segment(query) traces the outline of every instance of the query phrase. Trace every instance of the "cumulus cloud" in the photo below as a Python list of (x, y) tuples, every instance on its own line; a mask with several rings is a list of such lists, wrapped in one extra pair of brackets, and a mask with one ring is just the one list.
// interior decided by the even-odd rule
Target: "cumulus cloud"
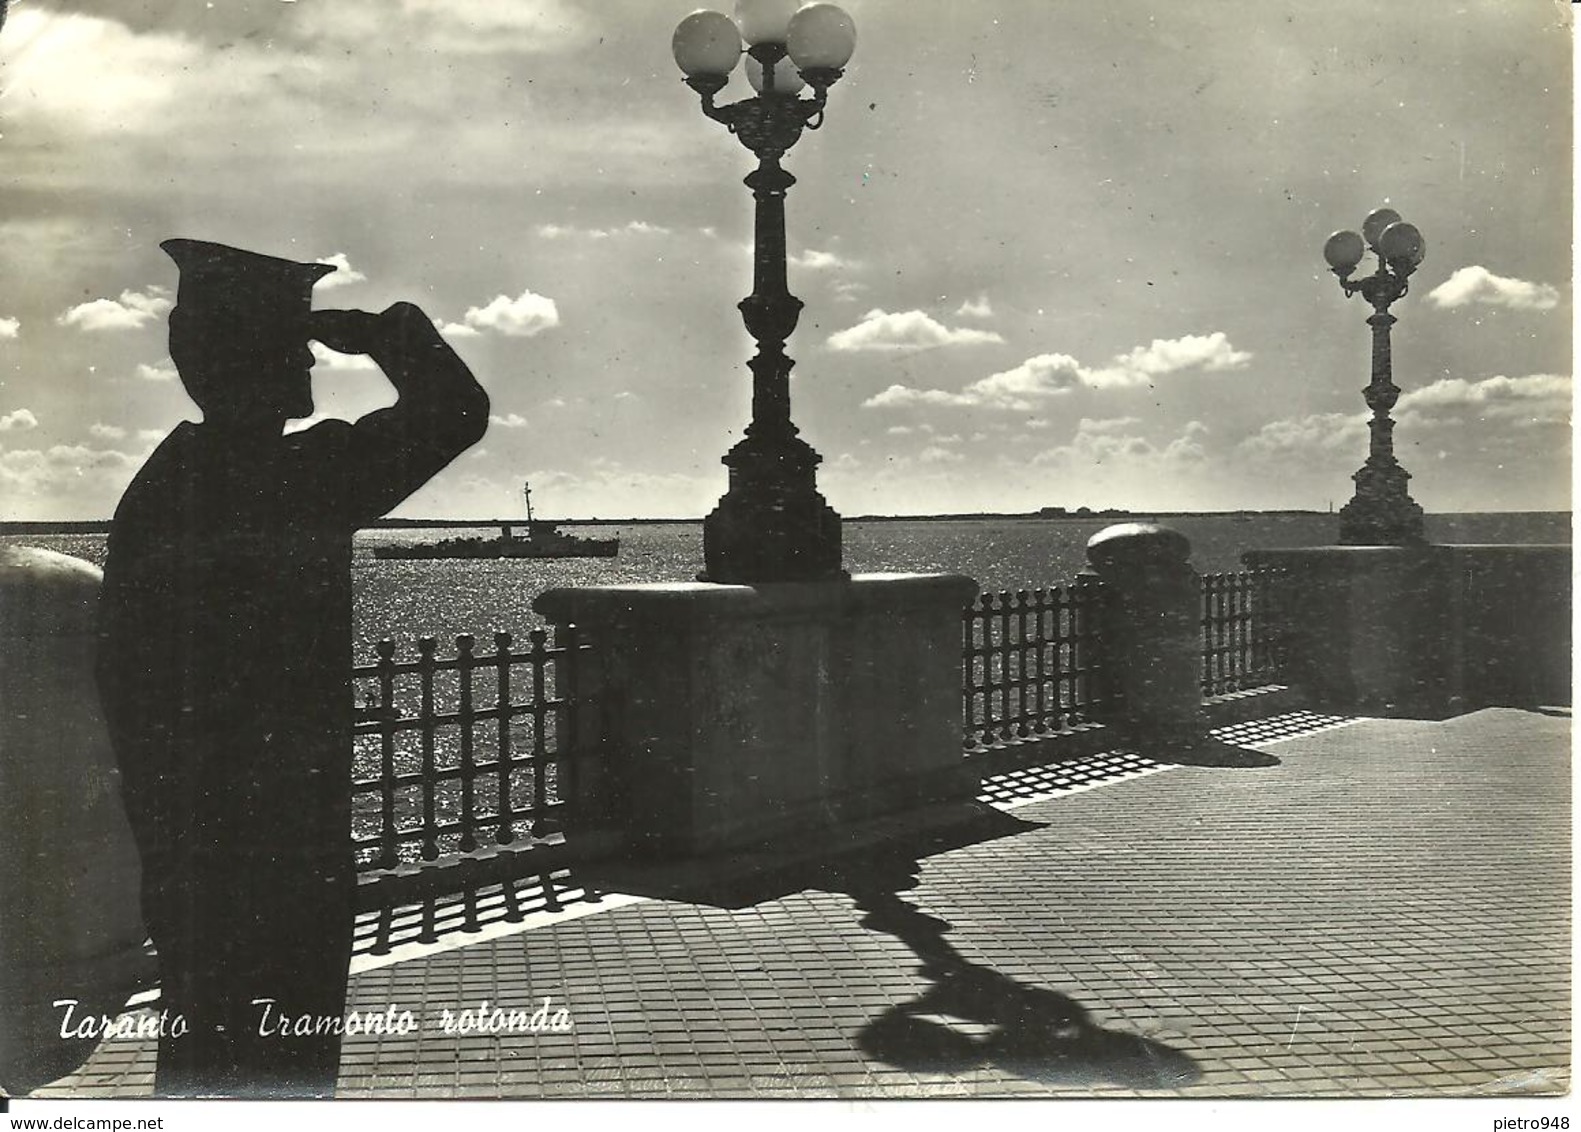
[[(1515, 378), (1500, 376), (1474, 381), (1450, 377), (1402, 394), (1391, 414), (1396, 422), (1395, 444), (1408, 443), (1414, 429), (1442, 430), (1465, 427), (1490, 439), (1497, 436), (1511, 437), (1507, 429), (1569, 423), (1574, 385), (1570, 376), (1541, 374)], [(1246, 455), (1290, 462), (1339, 454), (1347, 458), (1364, 456), (1369, 440), (1369, 414), (1363, 411), (1354, 413), (1318, 413), (1268, 422), (1237, 446)]]
[(173, 362), (167, 359), (153, 365), (140, 363), (135, 366), (134, 373), (137, 378), (150, 381), (166, 381), (175, 380), (178, 375)]
[[(466, 312), (460, 325), (479, 332), (489, 331), (509, 337), (531, 337), (560, 325), (560, 317), (554, 300), (527, 290), (515, 299), (501, 294), (482, 307), (473, 307)], [(448, 332), (453, 332), (458, 328), (453, 324), (443, 328)]]
[(1250, 455), (1274, 458), (1297, 458), (1316, 453), (1365, 453), (1368, 435), (1367, 414), (1318, 413), (1267, 422), (1255, 433), (1240, 442), (1239, 448)]
[(917, 458), (919, 462), (926, 464), (960, 463), (965, 461), (965, 456), (957, 450), (939, 445), (930, 445), (919, 452)]
[(1566, 424), (1570, 419), (1573, 400), (1573, 382), (1571, 376), (1539, 374), (1515, 378), (1501, 375), (1473, 382), (1458, 378), (1446, 378), (1400, 395), (1394, 413), (1397, 419), (1415, 418), (1445, 420), (1506, 420), (1529, 424)]
[(1241, 368), (1252, 354), (1234, 349), (1223, 332), (1158, 341), (1115, 357), (1107, 367), (1088, 368), (1069, 355), (1049, 353), (1029, 358), (1018, 366), (975, 381), (959, 391), (918, 389), (895, 384), (865, 401), (863, 407), (876, 408), (934, 405), (961, 408), (978, 407), (1026, 412), (1076, 388), (1119, 388), (1151, 384), (1159, 377), (1191, 369), (1212, 372)]
[[(69, 4), (15, 4), (0, 41), (0, 70), (5, 73), (7, 176), (28, 188), (60, 192), (112, 183), (144, 186), (204, 169), (224, 170), (232, 202), (266, 210), (278, 182), (314, 183), (326, 163), (340, 169), (347, 183), (370, 184), (381, 175), (380, 157), (409, 150), (413, 134), (444, 130), (446, 147), (474, 185), (520, 175), (520, 148), (502, 139), (495, 86), (519, 80), (520, 53), (554, 49), (549, 67), (587, 57), (585, 50), (562, 53), (574, 44), (591, 50), (601, 18), (571, 0), (456, 3), (452, 0), (335, 0), (333, 4), (299, 2), (152, 4), (107, 0), (74, 0)], [(533, 95), (532, 146), (547, 166), (599, 172), (627, 184), (632, 166), (668, 152), (663, 130), (682, 126), (670, 116), (611, 112), (591, 129), (585, 115), (556, 114)], [(408, 178), (410, 185), (449, 176), (432, 161)], [(384, 78), (398, 72), (423, 73), (421, 82), (391, 83)], [(236, 144), (236, 121), (248, 122), (247, 145)], [(385, 45), (378, 54), (357, 50), (370, 42)], [(461, 56), (453, 67), (434, 64), (447, 56)]]
[(19, 431), (30, 430), (39, 426), (37, 418), (30, 410), (25, 408), (20, 408), (0, 417), (0, 432)]
[(839, 351), (881, 351), (922, 350), (943, 347), (1003, 342), (1003, 338), (994, 332), (968, 328), (949, 328), (921, 310), (891, 313), (876, 308), (867, 312), (857, 325), (833, 334), (828, 339), (829, 348)]
[(300, 12), (297, 30), (309, 38), (326, 37), (360, 45), (378, 41), (379, 36), (390, 32), (392, 13), (400, 18), (402, 35), (447, 53), (495, 53), (506, 50), (540, 52), (563, 48), (586, 38), (590, 24), (585, 12), (566, 0), (537, 0), (533, 4), (495, 3), (457, 4), (451, 0), (338, 0), (333, 4), (292, 4), (293, 12)]
[(624, 225), (611, 228), (601, 228), (553, 224), (539, 224), (535, 230), (539, 236), (548, 239), (581, 239), (602, 240), (620, 236), (654, 236), (671, 234), (670, 228), (640, 220), (633, 220)]
[(975, 299), (964, 301), (955, 313), (959, 317), (984, 318), (992, 317), (993, 312), (989, 300), (985, 294)]
[(856, 266), (853, 262), (828, 251), (809, 249), (798, 254), (792, 254), (787, 261), (792, 267), (813, 270), (826, 270), (849, 269)]
[(1012, 369), (995, 373), (966, 386), (961, 395), (965, 403), (1019, 411), (1028, 411), (1051, 398), (1070, 391), (1082, 382), (1082, 370), (1076, 359), (1064, 354), (1043, 354), (1028, 359)]
[(0, 317), (0, 339), (14, 339), (19, 336), (20, 328), (20, 322), (17, 318)]
[(345, 253), (336, 253), (319, 261), (336, 266), (338, 270), (321, 278), (316, 285), (318, 289), (328, 289), (355, 284), (366, 281), (366, 275), (353, 267)]
[(963, 395), (943, 390), (922, 390), (895, 383), (864, 401), (863, 408), (888, 408), (935, 404), (958, 407), (976, 403), (963, 401)]
[[(1424, 474), (1423, 461), (1434, 456), (1440, 461), (1451, 461), (1453, 472), (1441, 464), (1426, 484), (1441, 482), (1443, 476), (1461, 474), (1465, 481), (1485, 485), (1501, 473), (1547, 479), (1555, 470), (1553, 460), (1564, 461), (1572, 406), (1572, 378), (1548, 373), (1520, 377), (1495, 376), (1481, 380), (1446, 378), (1403, 393), (1392, 411), (1396, 426), (1393, 446), (1409, 471)], [(1347, 478), (1368, 453), (1370, 412), (1314, 413), (1264, 423), (1256, 432), (1237, 443), (1232, 456), (1243, 469), (1241, 474), (1270, 484), (1306, 479), (1315, 489), (1331, 492), (1346, 484)], [(1326, 480), (1328, 487), (1317, 489), (1315, 485)]]
[(1078, 427), (1078, 432), (1111, 434), (1121, 432), (1140, 423), (1140, 419), (1133, 416), (1095, 419), (1091, 418), (1081, 418)]
[(116, 495), (126, 487), (143, 458), (110, 449), (97, 449), (81, 445), (57, 445), (46, 449), (12, 449), (0, 451), (0, 488), (19, 517), (61, 517), (60, 500), (64, 492), (73, 492), (95, 510), (112, 505)]
[(130, 128), (139, 131), (166, 110), (171, 101), (172, 84), (165, 76), (203, 65), (200, 46), (175, 35), (139, 34), (117, 21), (29, 7), (13, 13), (0, 44), (9, 44), (7, 96), (11, 114), (40, 118), (54, 127), (78, 128), (93, 135)]
[(1251, 353), (1234, 349), (1223, 331), (1205, 335), (1189, 335), (1174, 339), (1156, 339), (1148, 346), (1139, 346), (1124, 354), (1117, 355), (1107, 367), (1083, 371), (1083, 383), (1097, 388), (1151, 385), (1159, 377), (1190, 370), (1217, 372), (1241, 368), (1251, 359)]
[(491, 425), (506, 428), (519, 428), (526, 427), (529, 422), (523, 417), (515, 413), (505, 414), (507, 415), (490, 414), (489, 421)]
[(1167, 470), (1199, 465), (1207, 459), (1203, 441), (1210, 431), (1201, 421), (1187, 421), (1180, 434), (1162, 445), (1129, 431), (1128, 427), (1136, 422), (1135, 417), (1098, 420), (1083, 418), (1070, 442), (1034, 455), (1031, 463), (1071, 471), (1121, 466), (1129, 472), (1140, 474), (1158, 474)]
[(1496, 275), (1479, 264), (1458, 269), (1444, 282), (1428, 294), (1427, 298), (1441, 308), (1455, 308), (1474, 303), (1524, 310), (1546, 311), (1555, 307), (1560, 299), (1560, 292), (1555, 286)]
[(999, 372), (970, 384), (958, 392), (943, 390), (921, 390), (895, 384), (865, 401), (862, 406), (873, 408), (937, 405), (960, 408), (982, 407), (1021, 411), (1028, 411), (1051, 398), (1070, 391), (1081, 383), (1081, 368), (1075, 359), (1067, 355), (1047, 354), (1031, 358), (1010, 370)]
[(125, 289), (117, 299), (97, 299), (72, 307), (57, 318), (58, 325), (89, 331), (137, 329), (154, 321), (168, 312), (173, 305), (166, 288), (152, 285), (145, 293)]
[(89, 431), (91, 435), (98, 439), (111, 440), (124, 439), (127, 435), (127, 430), (123, 427), (99, 423), (95, 423), (90, 426)]

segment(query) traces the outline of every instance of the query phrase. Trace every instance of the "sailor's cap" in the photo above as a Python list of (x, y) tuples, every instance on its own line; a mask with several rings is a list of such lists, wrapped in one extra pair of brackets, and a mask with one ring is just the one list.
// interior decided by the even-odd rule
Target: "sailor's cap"
[(164, 241), (160, 246), (179, 267), (177, 305), (210, 309), (264, 310), (291, 306), (310, 307), (314, 283), (337, 268), (330, 264), (297, 262), (206, 241), (178, 238)]

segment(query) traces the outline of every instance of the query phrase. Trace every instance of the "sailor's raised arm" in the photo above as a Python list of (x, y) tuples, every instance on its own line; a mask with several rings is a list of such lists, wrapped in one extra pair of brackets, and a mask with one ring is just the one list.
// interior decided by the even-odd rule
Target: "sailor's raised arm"
[(486, 392), (426, 315), (415, 304), (399, 302), (376, 315), (360, 311), (314, 310), (312, 336), (338, 352), (367, 354), (383, 371), (399, 395), (396, 405), (367, 414), (351, 426), (351, 485), (357, 518), (364, 522), (385, 514), (481, 438), (486, 430), (490, 405)]

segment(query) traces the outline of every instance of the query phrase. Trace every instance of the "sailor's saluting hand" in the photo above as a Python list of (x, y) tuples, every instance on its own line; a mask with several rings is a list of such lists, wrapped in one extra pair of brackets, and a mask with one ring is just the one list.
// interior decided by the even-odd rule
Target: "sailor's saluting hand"
[(393, 304), (377, 315), (357, 309), (317, 309), (310, 313), (310, 336), (339, 353), (373, 355), (383, 347), (399, 346), (402, 342), (435, 330), (433, 323), (423, 311), (413, 303), (403, 301)]
[(381, 321), (396, 308), (392, 307), (381, 316), (360, 310), (322, 309), (311, 312), (309, 329), (311, 337), (337, 353), (370, 355), (388, 333)]
[[(439, 389), (464, 384), (477, 392), (482, 414), (487, 412), (486, 401), (461, 362), (441, 336), (431, 319), (415, 303), (397, 302), (376, 315), (359, 309), (316, 309), (309, 314), (308, 336), (340, 354), (366, 355), (380, 367), (400, 394), (422, 397)], [(469, 417), (478, 412), (462, 410)]]

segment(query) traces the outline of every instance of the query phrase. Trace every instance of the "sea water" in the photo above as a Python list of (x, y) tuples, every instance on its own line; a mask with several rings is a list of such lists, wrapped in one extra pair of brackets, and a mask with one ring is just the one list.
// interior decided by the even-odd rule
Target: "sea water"
[[(634, 523), (567, 528), (584, 537), (620, 537), (621, 549), (617, 558), (480, 560), (404, 560), (375, 558), (374, 546), (427, 541), (461, 532), (429, 530), (373, 531), (358, 534), (353, 568), (358, 662), (370, 662), (375, 642), (385, 638), (407, 643), (428, 635), (449, 643), (458, 634), (471, 633), (485, 646), (497, 630), (519, 636), (544, 624), (530, 606), (539, 593), (560, 587), (694, 581), (703, 561), (701, 523)], [(972, 577), (985, 591), (1011, 591), (1065, 585), (1086, 565), (1085, 542), (1117, 519), (985, 519), (849, 521), (843, 525), (845, 567), (853, 573), (887, 572), (958, 573)], [(1249, 549), (1332, 544), (1339, 519), (1334, 514), (1163, 516), (1162, 520), (1192, 541), (1192, 563), (1203, 574), (1241, 569), (1240, 554)], [(1569, 513), (1486, 513), (1427, 516), (1428, 539), (1444, 543), (1570, 543)], [(0, 543), (43, 546), (103, 564), (104, 535), (8, 535)]]

